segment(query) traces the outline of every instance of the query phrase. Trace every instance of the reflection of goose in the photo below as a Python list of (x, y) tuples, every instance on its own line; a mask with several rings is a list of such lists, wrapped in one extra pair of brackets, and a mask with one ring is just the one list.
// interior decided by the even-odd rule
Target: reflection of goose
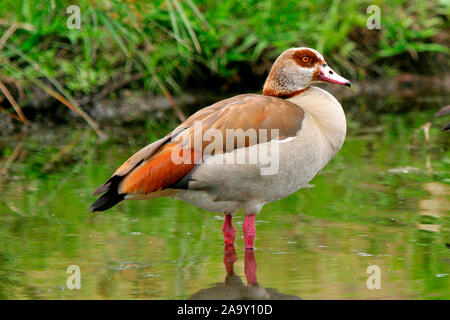
[(226, 214), (224, 229), (225, 243), (233, 244), (236, 232), (231, 223), (232, 215), (241, 207), (246, 215), (243, 226), (245, 247), (254, 248), (255, 230), (255, 216), (265, 204), (288, 196), (306, 185), (341, 149), (346, 135), (346, 117), (340, 104), (329, 92), (311, 85), (318, 82), (328, 82), (350, 87), (350, 82), (333, 71), (320, 53), (313, 49), (303, 47), (289, 49), (283, 52), (274, 63), (264, 85), (262, 94), (244, 94), (223, 100), (198, 111), (169, 134), (138, 151), (115, 171), (112, 177), (94, 191), (94, 195), (104, 194), (92, 204), (91, 211), (102, 211), (110, 208), (122, 200), (145, 199), (166, 196), (178, 198), (209, 211)]
[[(432, 182), (428, 183), (424, 183), (423, 187), (430, 195), (430, 196), (419, 201), (418, 205), (421, 209), (420, 215), (432, 217), (438, 222), (443, 218), (447, 216), (448, 209), (450, 206), (449, 195), (450, 197), (450, 189), (447, 185), (437, 182)], [(441, 228), (441, 224), (439, 223), (429, 224), (419, 223), (417, 226), (418, 229), (426, 231), (440, 232)]]
[(249, 249), (245, 250), (245, 258), (244, 262), (245, 266), (245, 273), (247, 281), (247, 285), (244, 284), (240, 277), (234, 273), (234, 264), (237, 258), (234, 246), (226, 245), (224, 252), (224, 262), (226, 273), (226, 275), (224, 283), (218, 283), (213, 286), (212, 287), (200, 290), (191, 296), (189, 299), (194, 300), (295, 300), (300, 299), (299, 297), (280, 293), (274, 289), (262, 287), (258, 284), (256, 274), (257, 266), (255, 258), (254, 251)]

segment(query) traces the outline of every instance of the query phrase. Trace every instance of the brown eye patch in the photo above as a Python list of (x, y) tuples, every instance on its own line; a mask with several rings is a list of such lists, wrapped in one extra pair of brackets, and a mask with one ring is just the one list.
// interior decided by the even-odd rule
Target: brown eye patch
[(310, 50), (306, 49), (302, 49), (304, 50), (298, 50), (294, 52), (293, 57), (293, 58), (296, 63), (302, 67), (310, 68), (314, 66), (316, 63), (320, 61), (320, 60), (316, 55), (315, 53)]

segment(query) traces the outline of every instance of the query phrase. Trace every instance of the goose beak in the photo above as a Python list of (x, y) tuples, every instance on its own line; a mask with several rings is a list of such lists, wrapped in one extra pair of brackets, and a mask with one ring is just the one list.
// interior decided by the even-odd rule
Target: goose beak
[(318, 76), (316, 77), (320, 80), (318, 81), (323, 81), (343, 85), (348, 87), (352, 87), (350, 81), (344, 78), (335, 72), (325, 63), (320, 66), (320, 70)]

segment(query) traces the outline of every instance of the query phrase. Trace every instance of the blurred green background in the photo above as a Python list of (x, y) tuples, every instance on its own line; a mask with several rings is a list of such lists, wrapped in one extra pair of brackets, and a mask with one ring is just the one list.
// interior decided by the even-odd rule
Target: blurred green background
[[(177, 200), (164, 198), (151, 201), (124, 202), (105, 213), (92, 214), (87, 209), (95, 199), (90, 193), (134, 152), (171, 131), (185, 115), (235, 93), (259, 92), (276, 55), (293, 46), (308, 46), (319, 50), (335, 70), (353, 81), (352, 89), (324, 86), (339, 99), (347, 115), (348, 135), (343, 148), (306, 189), (264, 207), (257, 220), (256, 257), (260, 286), (303, 298), (330, 299), (450, 299), (450, 221), (449, 217), (450, 175), (449, 133), (439, 130), (450, 118), (433, 116), (438, 109), (449, 104), (449, 25), (450, 1), (412, 1), (238, 0), (73, 1), (1, 0), (0, 13), (0, 299), (185, 299), (224, 282), (221, 217)], [(382, 273), (382, 290), (368, 290), (366, 285), (368, 265), (379, 265)], [(82, 290), (68, 290), (66, 267), (75, 264), (81, 266)], [(241, 233), (242, 214), (235, 216), (238, 231), (236, 273), (245, 282)], [(368, 5), (380, 6), (381, 29), (369, 30), (366, 25)], [(77, 4), (81, 13), (81, 30), (67, 28), (67, 6)], [(225, 296), (233, 290), (225, 286), (222, 291)]]
[[(81, 108), (89, 109), (95, 95), (104, 88), (112, 99), (124, 87), (139, 88), (151, 94), (181, 95), (188, 89), (227, 92), (259, 91), (275, 57), (285, 49), (294, 46), (307, 46), (317, 49), (337, 71), (354, 81), (365, 82), (369, 79), (381, 77), (391, 79), (403, 72), (436, 75), (448, 67), (450, 1), (402, 0), (357, 1), (323, 0), (282, 1), (274, 0), (209, 0), (95, 1), (5, 0), (0, 3), (0, 54), (1, 76), (6, 86), (15, 94), (19, 107), (27, 107), (42, 96), (36, 88), (64, 103), (63, 98), (79, 113)], [(369, 30), (366, 25), (370, 13), (365, 13), (368, 5), (377, 5), (380, 9), (382, 29)], [(67, 7), (73, 4), (79, 5), (81, 15), (81, 29), (69, 29)], [(42, 111), (24, 110), (33, 119)], [(13, 111), (6, 101), (1, 111)]]

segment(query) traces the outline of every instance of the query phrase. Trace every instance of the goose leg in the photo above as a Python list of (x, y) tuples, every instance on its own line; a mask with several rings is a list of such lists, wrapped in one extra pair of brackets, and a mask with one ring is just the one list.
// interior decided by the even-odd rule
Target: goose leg
[(235, 247), (232, 245), (225, 245), (224, 254), (224, 264), (227, 275), (228, 276), (230, 276), (234, 275), (234, 264), (237, 260), (238, 259), (236, 254)]
[(223, 231), (224, 242), (226, 246), (229, 245), (234, 245), (236, 230), (233, 226), (232, 223), (232, 215), (230, 214), (226, 214), (222, 229)]
[(256, 273), (257, 269), (257, 265), (254, 253), (254, 250), (250, 249), (246, 249), (245, 252), (244, 265), (244, 269), (247, 280), (247, 284), (251, 286), (259, 285), (258, 284)]
[(245, 248), (248, 249), (253, 249), (254, 247), (254, 241), (256, 233), (255, 220), (255, 216), (256, 215), (252, 214), (250, 215), (246, 215), (245, 218), (243, 227)]

